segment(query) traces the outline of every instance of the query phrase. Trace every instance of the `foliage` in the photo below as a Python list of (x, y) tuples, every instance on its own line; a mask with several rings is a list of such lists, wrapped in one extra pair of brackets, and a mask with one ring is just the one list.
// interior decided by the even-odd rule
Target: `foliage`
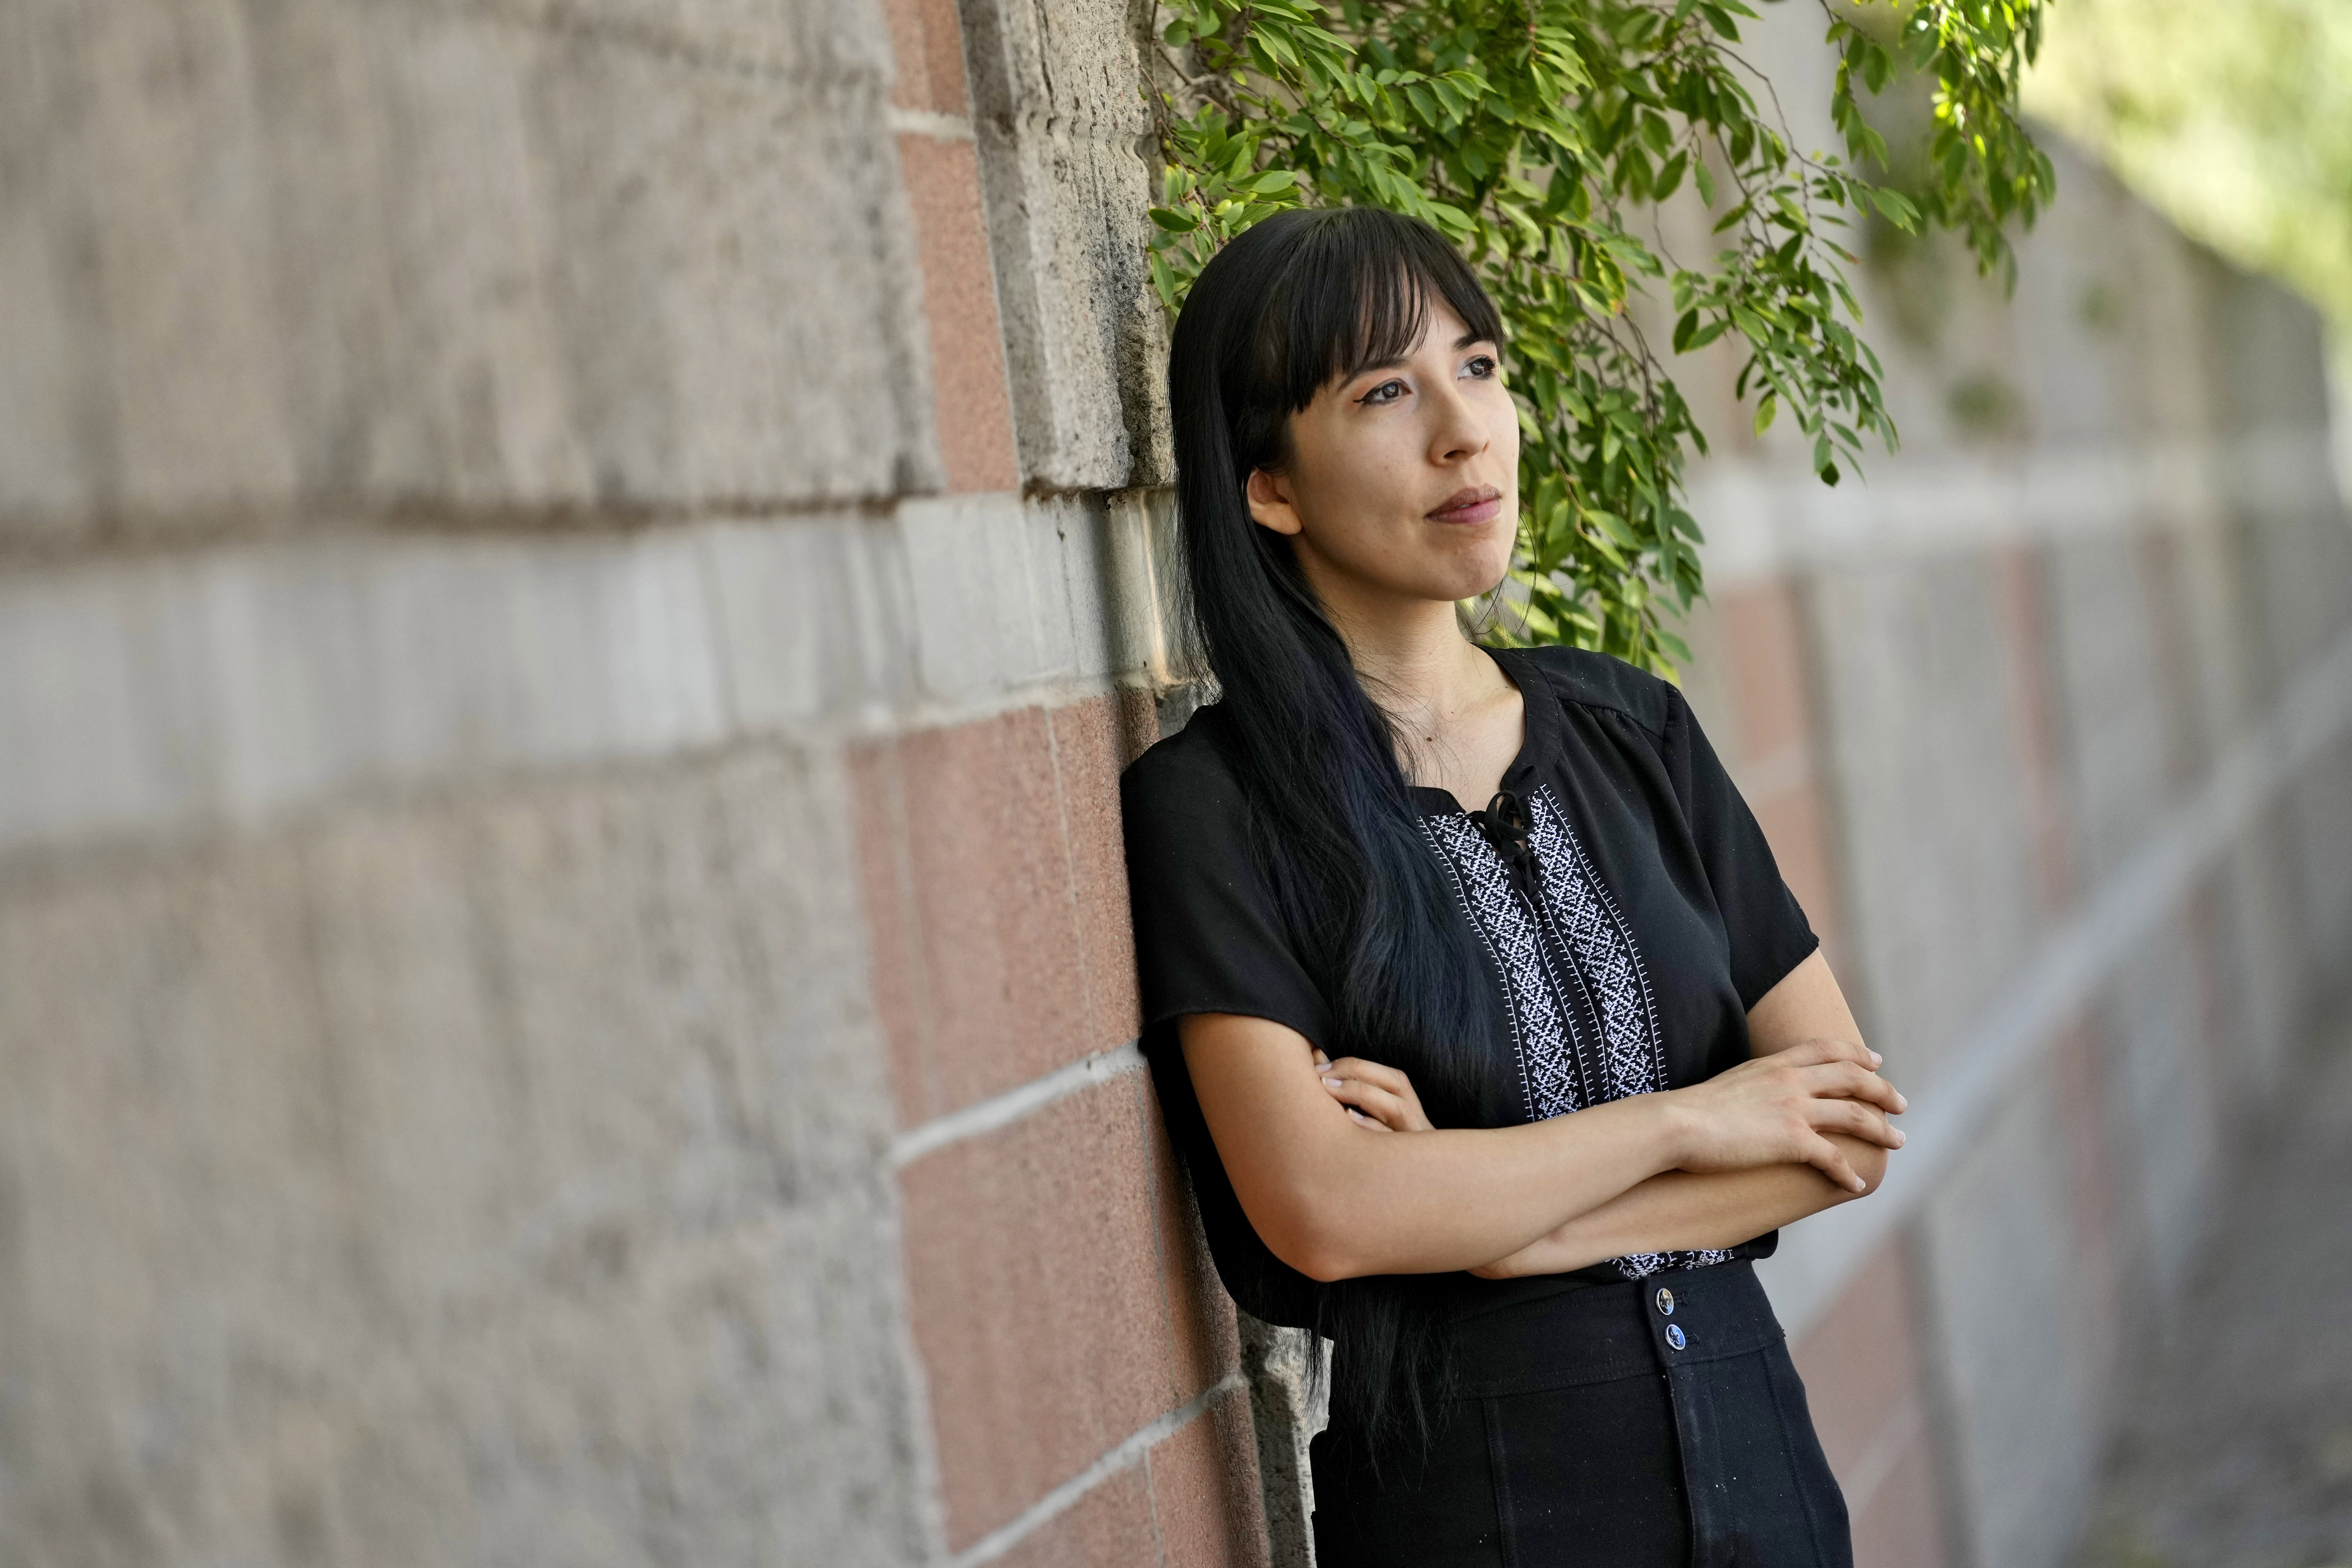
[[(1840, 62), (1831, 111), (1843, 152), (1801, 154), (1767, 83), (1740, 58), (1741, 26), (1758, 17), (1741, 0), (1161, 0), (1163, 185), (1150, 267), (1170, 310), (1218, 245), (1290, 205), (1372, 204), (1427, 218), (1465, 249), (1502, 311), (1522, 426), (1521, 516), (1509, 636), (1593, 647), (1663, 670), (1688, 652), (1661, 622), (1700, 593), (1699, 528), (1681, 504), (1685, 455), (1706, 443), (1661, 353), (1627, 309), (1638, 294), (1671, 300), (1673, 354), (1724, 341), (1739, 353), (1737, 384), (1759, 434), (1785, 415), (1808, 441), (1812, 468), (1832, 485), (1868, 438), (1896, 441), (1844, 268), (1853, 262), (1834, 231), (1868, 209), (1907, 229), (1928, 218), (1963, 230), (1986, 269), (2009, 264), (2003, 224), (2032, 217), (2052, 192), (2051, 168), (2015, 119), (2016, 81), (2037, 45), (2041, 0), (1890, 0), (1824, 12)], [(1862, 174), (1886, 155), (1861, 105), (1900, 68), (1936, 74), (1937, 137), (1925, 183), (1908, 197)], [(1688, 187), (1709, 216), (1715, 255), (1686, 266), (1632, 226)]]
[(2223, 26), (2213, 0), (2071, 0), (2051, 28), (2048, 49), (2023, 86), (2033, 112), (2096, 150), (2119, 175), (2191, 234), (2248, 266), (2279, 275), (2314, 299), (2340, 324), (2352, 324), (2352, 8), (2336, 0), (2231, 0)]

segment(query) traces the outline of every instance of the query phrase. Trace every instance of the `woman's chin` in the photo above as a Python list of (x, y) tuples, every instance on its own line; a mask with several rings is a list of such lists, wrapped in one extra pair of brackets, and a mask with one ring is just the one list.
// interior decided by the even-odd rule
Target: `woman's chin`
[(1496, 552), (1481, 552), (1482, 558), (1458, 560), (1447, 563), (1445, 570), (1433, 573), (1430, 597), (1454, 602), (1477, 598), (1493, 591), (1506, 580), (1509, 563), (1508, 548)]

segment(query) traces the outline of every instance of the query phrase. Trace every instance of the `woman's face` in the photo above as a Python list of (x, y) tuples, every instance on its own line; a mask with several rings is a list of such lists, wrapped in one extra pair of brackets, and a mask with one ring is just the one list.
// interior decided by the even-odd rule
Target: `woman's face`
[(1504, 579), (1516, 534), (1518, 428), (1516, 406), (1498, 377), (1498, 345), (1476, 338), (1442, 300), (1432, 300), (1423, 336), (1404, 356), (1327, 384), (1289, 423), (1291, 459), (1282, 471), (1257, 470), (1246, 487), (1252, 515), (1259, 524), (1292, 537), (1303, 569), (1327, 605), (1368, 607), (1381, 600), (1456, 601), (1486, 593)]

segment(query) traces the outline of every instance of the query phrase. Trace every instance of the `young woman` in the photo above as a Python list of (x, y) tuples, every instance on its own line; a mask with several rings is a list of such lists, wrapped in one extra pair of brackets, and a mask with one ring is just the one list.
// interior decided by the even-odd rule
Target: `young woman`
[(1176, 326), (1170, 370), (1190, 617), (1222, 695), (1127, 771), (1122, 793), (1150, 1057), (1222, 1278), (1245, 1310), (1334, 1339), (1332, 1425), (1312, 1446), (1317, 1551), (1322, 1565), (1846, 1565), (1847, 1521), (1776, 1322), (1750, 1268), (1780, 1226), (1874, 1187), (1904, 1104), (1868, 1051), (1759, 829), (1675, 688), (1608, 657), (1566, 650), (1486, 650), (1463, 636), (1454, 607), (1503, 581), (1517, 528), (1517, 412), (1500, 378), (1500, 321), (1463, 261), (1426, 226), (1370, 208), (1286, 213), (1233, 241), (1202, 274)]

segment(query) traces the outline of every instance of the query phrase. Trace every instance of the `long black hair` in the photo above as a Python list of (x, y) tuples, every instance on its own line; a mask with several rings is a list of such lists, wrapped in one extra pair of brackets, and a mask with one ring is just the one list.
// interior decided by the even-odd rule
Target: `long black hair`
[[(1440, 300), (1477, 336), (1501, 342), (1501, 320), (1462, 258), (1427, 224), (1376, 208), (1293, 210), (1265, 220), (1225, 246), (1196, 279), (1173, 331), (1169, 374), (1189, 627), (1222, 688), (1218, 731), (1249, 803), (1254, 847), (1295, 941), (1328, 992), (1339, 1032), (1331, 1055), (1357, 1054), (1405, 1070), (1438, 1125), (1465, 1125), (1480, 1098), (1478, 1065), (1496, 1039), (1491, 1006), (1449, 925), (1453, 896), (1422, 834), (1391, 717), (1371, 699), (1285, 537), (1253, 521), (1244, 493), (1252, 471), (1286, 466), (1290, 418), (1333, 380), (1411, 352)], [(1343, 1281), (1321, 1290), (1318, 1330), (1336, 1341), (1334, 1408), (1378, 1446), (1403, 1434), (1425, 1437), (1446, 1375), (1435, 1304), (1425, 1279), (1391, 1275)]]

